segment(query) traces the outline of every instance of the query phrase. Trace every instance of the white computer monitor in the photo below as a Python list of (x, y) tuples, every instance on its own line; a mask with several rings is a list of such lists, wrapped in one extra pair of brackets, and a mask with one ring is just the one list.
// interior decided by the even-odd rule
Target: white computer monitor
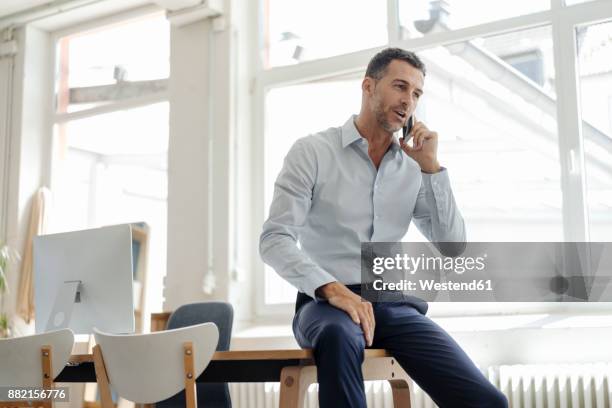
[(33, 246), (35, 310), (35, 330), (39, 333), (60, 328), (71, 328), (76, 334), (91, 334), (94, 326), (103, 331), (117, 333), (134, 333), (133, 279), (131, 226), (127, 225), (112, 226), (86, 230), (40, 236), (34, 238)]

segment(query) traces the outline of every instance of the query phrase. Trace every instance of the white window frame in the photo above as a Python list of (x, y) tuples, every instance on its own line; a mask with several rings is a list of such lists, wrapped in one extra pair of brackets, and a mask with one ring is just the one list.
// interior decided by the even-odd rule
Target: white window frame
[[(44, 181), (54, 190), (53, 163), (54, 159), (53, 155), (55, 142), (54, 131), (55, 125), (89, 117), (141, 107), (162, 102), (169, 102), (169, 95), (166, 87), (166, 90), (147, 95), (135, 97), (92, 108), (66, 113), (58, 113), (54, 104), (48, 126), (51, 143), (47, 159), (48, 168), (46, 172), (48, 179)], [(50, 33), (52, 45), (56, 51), (59, 40), (64, 37), (93, 30), (139, 18), (164, 13), (162, 9), (156, 6), (144, 6), (103, 17), (84, 21), (54, 31)], [(52, 53), (51, 67), (54, 71), (50, 85), (55, 102), (55, 85), (56, 81), (55, 72), (57, 52)]]
[[(309, 61), (293, 65), (263, 69), (262, 53), (258, 52), (251, 63), (254, 68), (252, 116), (253, 141), (252, 158), (252, 231), (260, 231), (265, 218), (264, 197), (264, 179), (265, 95), (270, 89), (363, 70), (372, 55), (390, 45), (416, 51), (479, 37), (496, 35), (543, 26), (551, 26), (553, 36), (557, 102), (557, 126), (559, 143), (563, 209), (564, 241), (589, 241), (585, 180), (584, 159), (575, 41), (575, 30), (577, 26), (594, 24), (612, 19), (612, 3), (608, 0), (597, 0), (565, 7), (564, 0), (551, 0), (551, 9), (526, 15), (499, 20), (465, 28), (429, 34), (418, 38), (400, 40), (397, 0), (387, 0), (387, 20), (389, 43), (382, 46), (327, 58)], [(583, 311), (609, 311), (611, 303), (593, 303), (570, 306), (566, 304), (552, 303), (515, 304), (511, 303), (480, 303), (477, 308), (462, 308), (458, 313), (456, 305), (450, 304), (431, 307), (437, 309), (434, 315), (496, 314)], [(293, 304), (265, 305), (265, 280), (264, 265), (256, 250), (251, 265), (254, 275), (255, 320), (266, 321), (282, 321), (293, 314)], [(262, 51), (263, 2), (259, 1), (259, 23), (251, 34), (252, 41), (251, 46)]]

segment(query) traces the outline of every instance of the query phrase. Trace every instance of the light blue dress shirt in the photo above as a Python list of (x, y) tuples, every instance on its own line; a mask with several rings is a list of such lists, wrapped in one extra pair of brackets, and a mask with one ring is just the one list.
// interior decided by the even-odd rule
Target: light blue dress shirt
[(336, 280), (345, 284), (359, 284), (361, 279), (361, 242), (400, 242), (405, 235), (412, 220), (426, 238), (433, 242), (466, 242), (464, 221), (455, 203), (446, 168), (435, 174), (422, 173), (419, 164), (404, 153), (395, 137), (377, 170), (368, 155), (368, 141), (360, 135), (354, 123), (354, 114), (342, 127), (332, 128), (297, 140), (288, 153), (276, 182), (268, 219), (264, 223), (259, 245), (259, 252), (264, 262), (274, 268), (276, 272), (299, 290), (314, 298), (316, 288)]

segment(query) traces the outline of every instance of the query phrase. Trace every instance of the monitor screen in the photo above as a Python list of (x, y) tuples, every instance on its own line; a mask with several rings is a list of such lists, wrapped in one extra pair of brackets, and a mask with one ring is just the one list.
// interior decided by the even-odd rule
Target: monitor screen
[(35, 310), (35, 324), (37, 333), (64, 327), (71, 328), (76, 334), (91, 334), (94, 326), (103, 331), (115, 333), (134, 333), (133, 279), (132, 266), (132, 243), (130, 225), (117, 225), (107, 227), (35, 237), (33, 245)]

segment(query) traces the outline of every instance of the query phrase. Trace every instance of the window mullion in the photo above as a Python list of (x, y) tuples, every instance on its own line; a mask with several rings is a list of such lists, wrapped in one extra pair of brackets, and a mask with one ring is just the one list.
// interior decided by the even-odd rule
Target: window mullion
[[(265, 154), (265, 99), (266, 91), (261, 81), (255, 80), (254, 87), (253, 122), (255, 139), (252, 145), (253, 181), (253, 191), (257, 191), (259, 198), (253, 206), (251, 212), (251, 218), (253, 221), (252, 231), (256, 231), (254, 238), (258, 248), (259, 240), (258, 234), (265, 220), (265, 216), (267, 209), (265, 207), (265, 177), (264, 164), (266, 159)], [(255, 309), (256, 315), (260, 315), (265, 314), (266, 301), (265, 296), (266, 290), (266, 282), (265, 267), (259, 256), (259, 251), (253, 251), (253, 267), (256, 272), (256, 277), (254, 287), (256, 291), (255, 296)]]
[(399, 13), (399, 7), (398, 0), (387, 0), (387, 22), (388, 42), (392, 43), (400, 40), (401, 38), (400, 26)]
[(577, 79), (575, 30), (573, 24), (560, 13), (555, 13), (553, 24), (553, 41), (556, 78), (557, 108), (557, 123), (558, 127), (563, 209), (564, 237), (566, 241), (589, 241), (586, 199), (584, 159), (580, 109)]
[(551, 2), (551, 8), (553, 11), (562, 9), (564, 6), (565, 0), (550, 0)]
[(67, 113), (59, 113), (54, 115), (54, 123), (63, 123), (75, 120), (83, 119), (103, 114), (113, 113), (114, 112), (136, 108), (161, 102), (164, 102), (168, 101), (168, 91), (162, 91), (146, 95), (140, 96), (115, 102), (110, 104), (100, 106), (89, 109)]

